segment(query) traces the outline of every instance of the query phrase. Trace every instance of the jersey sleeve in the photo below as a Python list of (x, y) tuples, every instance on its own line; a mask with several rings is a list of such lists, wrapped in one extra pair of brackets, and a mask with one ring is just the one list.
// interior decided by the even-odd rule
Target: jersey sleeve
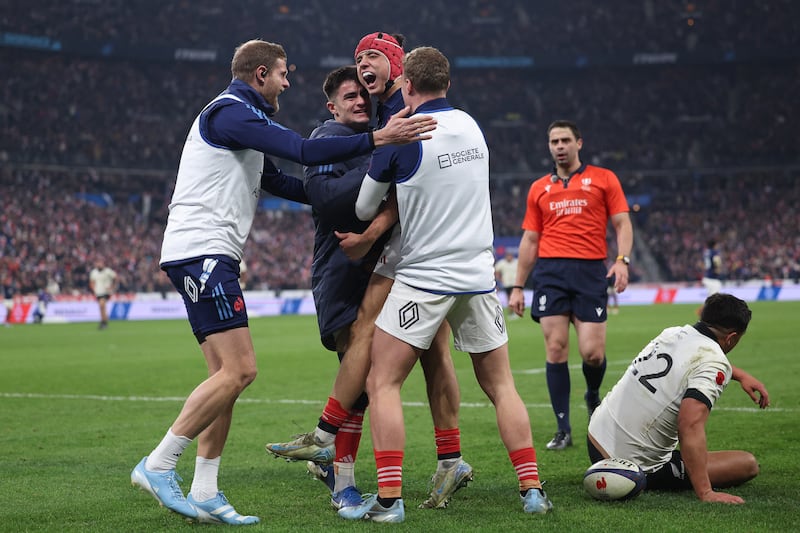
[(620, 182), (617, 176), (612, 171), (608, 171), (608, 177), (607, 202), (609, 215), (612, 216), (619, 213), (628, 212), (629, 210), (629, 206)]
[(346, 169), (340, 166), (332, 165), (318, 165), (320, 166), (307, 167), (304, 174), (305, 180), (304, 186), (311, 204), (321, 215), (333, 218), (340, 215), (344, 217), (352, 215), (361, 185), (367, 170), (366, 165), (341, 173)]
[(538, 200), (543, 192), (543, 188), (537, 179), (531, 186), (528, 193), (526, 201), (526, 210), (522, 225), (522, 230), (533, 231), (539, 233), (542, 231), (542, 213), (538, 204)]
[(281, 198), (305, 204), (310, 204), (309, 200), (304, 189), (302, 180), (295, 177), (285, 174), (270, 163), (268, 169), (266, 164), (262, 177), (260, 185), (262, 190)]
[(698, 364), (687, 376), (687, 394), (691, 391), (701, 394), (708, 400), (710, 406), (714, 405), (731, 379), (732, 373), (732, 367), (725, 357), (719, 358), (708, 359)]
[(269, 155), (293, 161), (305, 165), (315, 165), (346, 160), (372, 151), (373, 146), (368, 134), (364, 133), (347, 136), (306, 139), (295, 132), (270, 119), (260, 110), (251, 105), (239, 102), (227, 103), (208, 108), (201, 116), (201, 132), (209, 143), (233, 149), (250, 149), (257, 150)]

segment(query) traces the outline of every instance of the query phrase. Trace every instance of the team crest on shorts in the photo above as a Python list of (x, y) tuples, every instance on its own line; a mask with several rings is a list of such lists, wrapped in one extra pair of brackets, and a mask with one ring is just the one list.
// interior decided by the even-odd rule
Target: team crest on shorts
[(415, 302), (407, 302), (399, 311), (399, 324), (401, 328), (406, 329), (420, 321), (418, 304)]
[(502, 334), (505, 330), (504, 314), (502, 307), (496, 305), (495, 309), (496, 313), (494, 322), (498, 330)]

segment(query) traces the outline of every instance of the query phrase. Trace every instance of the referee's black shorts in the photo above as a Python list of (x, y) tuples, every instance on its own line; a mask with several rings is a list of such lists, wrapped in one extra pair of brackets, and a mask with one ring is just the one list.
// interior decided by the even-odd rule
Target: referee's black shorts
[(536, 261), (532, 277), (533, 291), (533, 300), (531, 306), (531, 317), (538, 322), (541, 317), (568, 314), (573, 315), (583, 322), (605, 322), (607, 318), (608, 283), (606, 278), (607, 270), (603, 260), (564, 259), (553, 258), (541, 258)]

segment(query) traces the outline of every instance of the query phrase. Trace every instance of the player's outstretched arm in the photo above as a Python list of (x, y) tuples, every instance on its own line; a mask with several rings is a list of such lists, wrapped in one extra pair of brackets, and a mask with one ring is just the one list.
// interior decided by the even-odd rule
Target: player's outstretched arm
[(436, 121), (433, 117), (425, 115), (416, 115), (406, 118), (411, 110), (408, 105), (404, 109), (393, 115), (384, 127), (372, 133), (374, 144), (377, 147), (389, 144), (405, 144), (430, 139), (431, 135), (425, 134), (435, 129), (436, 125)]
[(748, 373), (741, 369), (733, 366), (732, 379), (738, 381), (745, 392), (755, 403), (758, 403), (760, 408), (763, 409), (769, 406), (769, 395), (764, 385), (758, 380)]

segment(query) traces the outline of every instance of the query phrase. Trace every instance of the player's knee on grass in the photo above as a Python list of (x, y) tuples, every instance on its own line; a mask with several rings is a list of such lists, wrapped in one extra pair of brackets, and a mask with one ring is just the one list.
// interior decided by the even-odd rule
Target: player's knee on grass
[(760, 466), (755, 456), (748, 452), (742, 452), (742, 477), (741, 484), (756, 477), (760, 472)]

